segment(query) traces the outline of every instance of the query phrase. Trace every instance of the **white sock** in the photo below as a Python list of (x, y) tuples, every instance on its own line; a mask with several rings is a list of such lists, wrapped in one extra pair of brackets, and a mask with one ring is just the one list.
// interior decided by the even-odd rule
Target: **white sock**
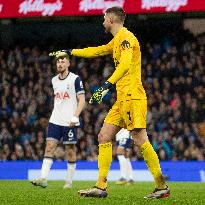
[(49, 172), (51, 167), (53, 163), (53, 159), (51, 158), (46, 158), (46, 156), (43, 160), (43, 162), (41, 170), (41, 178), (47, 179), (48, 177)]
[(126, 166), (127, 180), (133, 180), (133, 171), (131, 163), (130, 158), (126, 158)]
[(119, 161), (120, 167), (120, 176), (121, 174), (120, 178), (122, 178), (126, 179), (126, 159), (124, 155), (117, 155)]
[(68, 161), (67, 166), (67, 171), (66, 182), (72, 183), (73, 178), (76, 168), (76, 163), (69, 163)]

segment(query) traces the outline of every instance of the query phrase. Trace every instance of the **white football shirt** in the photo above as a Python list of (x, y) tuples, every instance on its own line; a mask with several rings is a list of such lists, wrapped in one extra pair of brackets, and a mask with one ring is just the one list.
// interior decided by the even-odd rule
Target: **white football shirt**
[(54, 106), (49, 122), (58, 125), (64, 126), (68, 126), (70, 121), (74, 114), (77, 108), (77, 95), (80, 94), (85, 93), (83, 86), (83, 84), (79, 76), (71, 72), (69, 72), (67, 76), (63, 79), (59, 79), (59, 74), (52, 78), (52, 84), (54, 92)]

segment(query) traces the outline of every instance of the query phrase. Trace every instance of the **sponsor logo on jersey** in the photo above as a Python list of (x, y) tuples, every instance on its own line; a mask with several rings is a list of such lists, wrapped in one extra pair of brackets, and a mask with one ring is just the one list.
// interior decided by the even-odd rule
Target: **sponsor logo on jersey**
[(57, 92), (55, 95), (55, 100), (65, 100), (70, 98), (69, 94), (67, 93), (69, 92)]
[(124, 40), (121, 44), (122, 49), (125, 50), (126, 48), (129, 49), (130, 47), (130, 43), (126, 40)]

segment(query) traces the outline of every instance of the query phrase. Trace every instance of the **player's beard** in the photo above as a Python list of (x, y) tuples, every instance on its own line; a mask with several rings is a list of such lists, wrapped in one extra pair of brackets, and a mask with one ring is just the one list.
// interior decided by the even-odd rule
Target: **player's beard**
[(62, 75), (62, 73), (63, 75), (65, 71), (66, 73), (66, 68), (62, 68), (62, 67), (59, 69), (57, 69), (57, 72)]
[(110, 33), (110, 29), (111, 31), (110, 27), (106, 26), (104, 26), (105, 30), (106, 33)]

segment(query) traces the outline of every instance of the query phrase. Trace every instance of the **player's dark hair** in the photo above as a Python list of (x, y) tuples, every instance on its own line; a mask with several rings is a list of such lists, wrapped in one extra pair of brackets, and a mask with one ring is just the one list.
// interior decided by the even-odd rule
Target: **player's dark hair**
[(107, 13), (105, 14), (111, 13), (115, 14), (118, 18), (120, 22), (124, 23), (126, 16), (125, 12), (124, 12), (123, 8), (119, 7), (110, 7), (112, 8), (108, 8), (105, 13)]
[(69, 60), (70, 60), (70, 58), (68, 54), (66, 54), (59, 57), (54, 58), (56, 59), (56, 61), (60, 59), (63, 60), (65, 58)]

